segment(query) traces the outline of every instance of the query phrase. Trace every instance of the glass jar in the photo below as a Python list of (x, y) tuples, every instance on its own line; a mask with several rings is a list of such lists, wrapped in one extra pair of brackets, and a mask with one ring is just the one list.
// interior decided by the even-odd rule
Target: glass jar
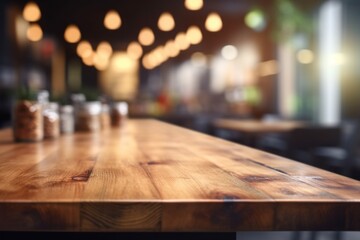
[(15, 141), (24, 142), (29, 142), (38, 141), (42, 140), (44, 136), (43, 127), (42, 104), (38, 103), (40, 102), (26, 100), (22, 100), (17, 102), (14, 108), (14, 112), (13, 131)]
[(112, 110), (111, 118), (112, 120), (112, 126), (118, 127), (123, 125), (125, 122), (127, 118), (128, 114), (128, 104), (125, 102), (116, 102), (118, 103), (114, 103)]
[(59, 137), (60, 133), (60, 121), (59, 110), (59, 106), (57, 103), (51, 102), (46, 105), (46, 106), (43, 113), (44, 120), (44, 137), (47, 138), (55, 138)]
[(38, 92), (37, 95), (37, 101), (41, 104), (42, 104), (44, 110), (47, 103), (48, 105), (49, 101), (49, 92), (46, 90), (42, 90)]
[(78, 119), (77, 115), (81, 110), (83, 105), (85, 104), (86, 100), (85, 95), (80, 93), (76, 93), (78, 94), (71, 94), (71, 100), (74, 110), (75, 116), (74, 121), (75, 119), (74, 125), (75, 123), (75, 129), (78, 130), (78, 125), (82, 123), (77, 123)]
[(74, 107), (70, 105), (65, 105), (60, 108), (60, 127), (61, 133), (66, 133), (66, 134), (75, 132), (74, 131), (74, 127), (75, 123), (74, 116)]
[(77, 113), (76, 114), (76, 130), (81, 131), (91, 131), (89, 132), (97, 131), (101, 129), (100, 117), (101, 111), (101, 103), (98, 101), (95, 101), (91, 102), (86, 102), (81, 105), (78, 109)]
[(107, 104), (102, 104), (101, 114), (100, 116), (101, 124), (101, 128), (104, 129), (109, 129), (111, 125), (110, 110), (109, 105)]

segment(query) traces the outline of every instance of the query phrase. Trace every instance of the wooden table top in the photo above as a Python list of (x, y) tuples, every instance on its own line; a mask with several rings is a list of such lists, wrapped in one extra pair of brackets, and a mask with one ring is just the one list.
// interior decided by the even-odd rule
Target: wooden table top
[(271, 121), (254, 120), (224, 119), (218, 119), (214, 121), (214, 125), (219, 128), (227, 129), (232, 130), (255, 134), (258, 133), (287, 132), (294, 129), (305, 125), (305, 123), (300, 121), (281, 120)]
[(123, 128), (97, 133), (79, 133), (37, 143), (13, 143), (10, 130), (0, 131), (0, 230), (55, 230), (78, 231), (226, 231), (261, 230), (360, 230), (360, 182), (303, 164), (243, 146), (168, 124), (153, 120), (129, 120)]

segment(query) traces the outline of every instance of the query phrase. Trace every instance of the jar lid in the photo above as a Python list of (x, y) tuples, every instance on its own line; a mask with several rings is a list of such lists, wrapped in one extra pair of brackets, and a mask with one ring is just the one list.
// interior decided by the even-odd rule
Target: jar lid
[(72, 94), (71, 97), (72, 102), (76, 104), (85, 102), (86, 99), (84, 94), (80, 93), (76, 94)]
[(53, 110), (51, 111), (56, 111), (56, 113), (59, 109), (59, 107), (58, 103), (54, 102), (50, 102), (46, 105), (46, 109)]
[(101, 113), (101, 103), (98, 101), (91, 101), (89, 102), (85, 102), (83, 106), (84, 109), (92, 115), (96, 115)]
[(47, 104), (49, 101), (49, 92), (46, 90), (42, 90), (38, 92), (37, 96), (37, 100), (42, 104)]
[(62, 105), (60, 109), (61, 113), (73, 113), (74, 109), (72, 105), (64, 105), (63, 107)]
[(109, 105), (107, 104), (102, 104), (102, 112), (109, 112), (110, 110)]
[(118, 112), (122, 115), (127, 115), (128, 113), (128, 103), (126, 102), (117, 102), (114, 104), (114, 108), (116, 108)]

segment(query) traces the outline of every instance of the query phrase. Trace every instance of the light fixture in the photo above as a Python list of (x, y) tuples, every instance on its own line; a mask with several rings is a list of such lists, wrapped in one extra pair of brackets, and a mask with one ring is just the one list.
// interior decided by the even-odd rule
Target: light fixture
[(244, 20), (245, 20), (245, 24), (256, 31), (260, 31), (264, 29), (266, 24), (266, 22), (264, 14), (260, 9), (254, 9), (247, 13)]
[(161, 14), (158, 20), (158, 28), (163, 31), (169, 31), (173, 30), (175, 26), (175, 22), (173, 17), (169, 12), (165, 12)]
[(237, 57), (238, 53), (238, 51), (236, 47), (232, 45), (227, 45), (222, 48), (221, 53), (224, 59), (229, 60), (233, 60)]
[(188, 42), (194, 45), (199, 44), (202, 40), (202, 34), (200, 29), (196, 26), (192, 26), (190, 27), (189, 27), (186, 33), (186, 38)]
[(147, 56), (144, 56), (142, 60), (142, 64), (144, 68), (150, 70), (154, 68), (155, 66), (151, 60), (149, 56), (150, 55), (145, 55)]
[(199, 10), (203, 7), (203, 0), (185, 0), (184, 3), (184, 4), (187, 9), (192, 11)]
[(185, 50), (189, 48), (190, 44), (186, 37), (186, 34), (182, 32), (181, 32), (177, 34), (175, 38), (175, 43), (180, 50)]
[(206, 65), (207, 61), (207, 59), (205, 55), (203, 53), (199, 52), (196, 52), (191, 55), (191, 63), (195, 66), (201, 67)]
[(115, 52), (112, 57), (111, 60), (110, 64), (110, 68), (115, 70), (119, 72), (127, 72), (132, 71), (137, 63), (126, 54), (126, 52)]
[(164, 50), (167, 56), (170, 57), (175, 57), (179, 54), (180, 50), (179, 49), (173, 40), (169, 40), (165, 45)]
[(91, 54), (92, 50), (92, 48), (91, 44), (87, 41), (83, 40), (78, 43), (76, 51), (77, 51), (78, 56), (83, 57)]
[(149, 28), (143, 28), (140, 32), (138, 36), (138, 39), (141, 44), (145, 46), (149, 46), (154, 43), (155, 39), (155, 37), (153, 31)]
[(113, 51), (111, 46), (108, 42), (104, 41), (103, 41), (98, 44), (96, 52), (97, 52), (97, 55), (100, 55), (105, 58), (109, 58), (111, 55)]
[(41, 17), (41, 12), (38, 6), (35, 2), (28, 2), (25, 6), (23, 10), (23, 15), (24, 19), (30, 22), (34, 22), (39, 20)]
[(158, 46), (158, 47), (154, 49), (151, 53), (152, 57), (156, 59), (157, 63), (157, 65), (159, 65), (166, 61), (168, 58), (167, 53), (166, 55), (165, 48), (162, 46)]
[(129, 57), (135, 60), (139, 59), (142, 56), (143, 52), (141, 45), (137, 42), (134, 41), (130, 43), (127, 48), (127, 53)]
[(314, 56), (312, 51), (308, 49), (301, 49), (303, 50), (299, 50), (297, 54), (297, 58), (300, 63), (305, 64), (309, 64), (313, 62)]
[(64, 37), (66, 41), (70, 43), (74, 43), (78, 42), (81, 38), (81, 33), (79, 29), (76, 25), (72, 24), (66, 28), (66, 29), (64, 33)]
[(117, 11), (113, 10), (109, 10), (105, 16), (104, 21), (104, 25), (107, 29), (111, 30), (115, 30), (120, 28), (122, 22), (120, 16)]
[(221, 30), (223, 25), (220, 15), (217, 13), (214, 12), (210, 13), (206, 19), (205, 23), (205, 27), (208, 31), (213, 32), (217, 32)]
[(95, 67), (98, 71), (103, 71), (107, 69), (109, 64), (109, 58), (104, 55), (100, 54), (95, 54), (93, 58), (93, 63)]
[(156, 56), (154, 52), (150, 52), (152, 53), (148, 54), (148, 58), (152, 66), (155, 67), (159, 66), (162, 63), (160, 58), (159, 60), (157, 56)]
[(95, 53), (93, 52), (92, 51), (89, 55), (82, 57), (82, 60), (85, 65), (89, 66), (93, 66), (94, 64), (94, 59)]
[(43, 35), (43, 33), (41, 27), (37, 24), (34, 23), (29, 26), (26, 33), (27, 38), (31, 41), (36, 42), (42, 39)]
[(339, 52), (332, 55), (332, 64), (337, 66), (344, 65), (347, 61), (347, 60), (344, 54)]

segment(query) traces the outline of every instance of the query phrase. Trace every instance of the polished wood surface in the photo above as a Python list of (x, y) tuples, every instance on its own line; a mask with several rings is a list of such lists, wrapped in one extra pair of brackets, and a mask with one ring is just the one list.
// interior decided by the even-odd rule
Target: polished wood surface
[(304, 126), (306, 123), (299, 121), (281, 120), (267, 121), (259, 120), (227, 119), (218, 119), (214, 121), (214, 126), (220, 128), (238, 131), (255, 134), (258, 133), (271, 133), (288, 132), (298, 127)]
[(78, 133), (71, 135), (63, 135), (59, 139), (33, 143), (13, 143), (10, 130), (0, 131), (0, 230), (50, 230), (83, 231), (230, 231), (255, 230), (360, 230), (360, 182), (293, 161), (253, 149), (154, 120), (130, 120), (120, 129), (113, 129), (97, 133)]

